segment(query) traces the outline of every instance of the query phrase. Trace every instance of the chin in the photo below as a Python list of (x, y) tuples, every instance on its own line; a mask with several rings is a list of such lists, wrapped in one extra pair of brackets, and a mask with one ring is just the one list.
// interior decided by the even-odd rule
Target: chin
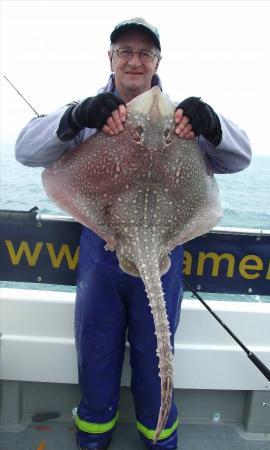
[(126, 90), (140, 92), (144, 92), (146, 90), (145, 85), (143, 85), (139, 83), (127, 83), (124, 87)]

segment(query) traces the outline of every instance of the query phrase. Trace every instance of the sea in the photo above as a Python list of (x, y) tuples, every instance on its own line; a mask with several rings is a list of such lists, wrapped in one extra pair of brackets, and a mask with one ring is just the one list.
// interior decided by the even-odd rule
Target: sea
[[(225, 227), (258, 229), (270, 231), (270, 155), (254, 154), (251, 164), (247, 169), (234, 174), (216, 175), (216, 179), (219, 186), (221, 201), (224, 213), (218, 226)], [(67, 215), (47, 198), (42, 186), (41, 179), (42, 168), (34, 168), (26, 167), (17, 162), (14, 156), (14, 144), (2, 144), (0, 148), (0, 209), (23, 210), (27, 211), (36, 206), (41, 214), (60, 215)], [(5, 287), (35, 289), (44, 289), (70, 291), (74, 291), (75, 287), (45, 285), (36, 283), (16, 283), (0, 281), (0, 286)], [(241, 295), (240, 301), (270, 302), (270, 296), (248, 295)], [(239, 300), (239, 295), (211, 294), (204, 294), (206, 299)]]

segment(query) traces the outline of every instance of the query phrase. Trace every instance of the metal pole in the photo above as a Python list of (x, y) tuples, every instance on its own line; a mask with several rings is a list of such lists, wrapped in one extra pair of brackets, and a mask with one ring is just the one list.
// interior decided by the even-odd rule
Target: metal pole
[(38, 112), (33, 108), (33, 107), (26, 99), (18, 90), (4, 74), (3, 76), (8, 82), (15, 90), (23, 99), (29, 106), (34, 112), (35, 113), (38, 118), (39, 116)]
[(246, 353), (248, 357), (260, 371), (267, 379), (269, 382), (270, 380), (270, 371), (255, 354), (248, 349), (230, 329), (218, 316), (209, 306), (202, 298), (185, 279), (183, 282), (185, 287), (193, 293), (197, 298), (214, 317), (230, 335)]

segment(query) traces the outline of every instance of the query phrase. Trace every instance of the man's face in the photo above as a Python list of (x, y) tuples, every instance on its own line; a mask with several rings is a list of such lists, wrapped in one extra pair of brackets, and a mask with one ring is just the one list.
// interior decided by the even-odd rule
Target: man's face
[[(115, 74), (115, 83), (119, 94), (130, 99), (150, 89), (152, 77), (156, 71), (159, 61), (159, 59), (156, 55), (152, 61), (146, 61), (139, 57), (139, 53), (135, 53), (131, 59), (120, 58), (117, 54), (118, 53), (110, 51), (109, 55), (111, 62), (111, 67)], [(113, 47), (113, 50), (126, 48), (136, 51), (140, 51), (144, 50), (155, 54), (159, 53), (158, 49), (156, 48), (152, 39), (146, 34), (140, 31), (130, 30), (121, 35)]]

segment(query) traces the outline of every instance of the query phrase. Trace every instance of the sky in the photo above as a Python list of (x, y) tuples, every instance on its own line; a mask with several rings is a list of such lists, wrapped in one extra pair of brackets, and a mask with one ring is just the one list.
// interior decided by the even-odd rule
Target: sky
[(199, 96), (218, 112), (238, 124), (248, 135), (251, 141), (254, 154), (270, 154), (269, 125), (270, 85), (270, 53), (269, 49), (270, 35), (270, 1), (213, 1), (183, 1), (128, 1), (57, 0), (41, 1), (37, 0), (27, 1), (0, 0), (1, 13), (0, 108), (0, 143), (14, 143), (19, 132), (35, 114), (2, 76), (7, 76), (10, 80), (40, 114), (47, 114), (72, 101), (95, 95), (98, 89), (106, 83), (110, 73), (108, 56), (109, 36), (115, 25), (127, 18), (141, 16), (159, 28), (162, 50), (162, 59), (159, 70), (164, 90), (176, 102), (190, 96)]

